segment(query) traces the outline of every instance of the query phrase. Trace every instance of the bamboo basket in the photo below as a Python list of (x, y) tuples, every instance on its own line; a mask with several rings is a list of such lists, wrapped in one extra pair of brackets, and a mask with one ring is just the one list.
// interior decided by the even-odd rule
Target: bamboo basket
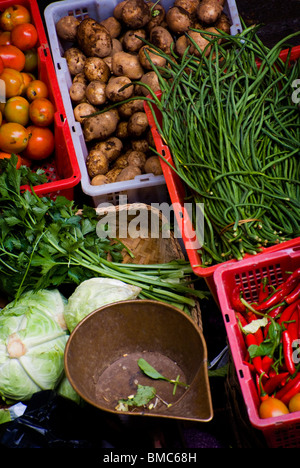
[[(116, 238), (120, 240), (126, 247), (123, 251), (123, 263), (134, 263), (148, 265), (153, 264), (166, 263), (173, 260), (186, 259), (178, 240), (169, 228), (169, 222), (160, 210), (152, 206), (141, 203), (132, 203), (134, 204), (113, 205), (95, 208), (100, 220), (112, 216), (115, 221)], [(142, 215), (147, 215), (148, 222), (145, 225), (141, 224), (141, 228), (136, 237), (130, 237), (130, 235), (123, 236), (124, 226), (122, 223), (127, 222), (127, 228), (135, 217)], [(201, 309), (198, 301), (196, 301), (196, 305), (191, 311), (191, 317), (202, 331)], [(150, 227), (155, 225), (155, 237), (151, 236)], [(134, 255), (133, 259), (126, 249), (126, 248)]]

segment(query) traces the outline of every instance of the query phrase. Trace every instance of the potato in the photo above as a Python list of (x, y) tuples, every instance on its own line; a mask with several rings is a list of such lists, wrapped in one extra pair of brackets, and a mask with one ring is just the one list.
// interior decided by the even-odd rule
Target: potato
[(183, 9), (188, 12), (191, 16), (196, 15), (199, 4), (201, 0), (175, 0), (174, 2), (174, 6), (177, 7), (179, 7)]
[(149, 21), (151, 19), (150, 14), (150, 10), (147, 4), (144, 0), (127, 0), (122, 9), (121, 14), (121, 20), (127, 28), (132, 29), (139, 29), (144, 27)]
[(82, 72), (86, 61), (86, 57), (84, 53), (79, 49), (75, 47), (70, 47), (72, 48), (69, 48), (65, 51), (63, 56), (66, 60), (69, 71), (71, 75), (75, 75)]
[(153, 28), (152, 27), (150, 34), (150, 40), (151, 44), (152, 44), (160, 49), (164, 52), (168, 54), (170, 54), (171, 50), (171, 46), (174, 41), (172, 36), (170, 32), (165, 28), (161, 26), (157, 26)]
[(111, 74), (110, 70), (108, 66), (102, 58), (96, 57), (88, 57), (85, 62), (84, 66), (83, 71), (86, 77), (89, 81), (99, 80), (105, 83), (107, 82)]
[[(123, 51), (123, 46), (120, 40), (116, 38), (113, 38), (112, 41), (112, 47), (111, 51), (109, 55), (109, 57), (112, 57), (116, 52), (120, 52)], [(104, 59), (105, 61), (105, 58)]]
[(230, 22), (227, 16), (223, 13), (222, 13), (216, 23), (214, 24), (215, 28), (225, 32), (225, 33), (230, 34)]
[(182, 34), (187, 31), (188, 31), (192, 24), (191, 18), (187, 11), (181, 8), (182, 7), (177, 7), (173, 6), (167, 11), (166, 16), (166, 20), (168, 27), (170, 31), (175, 33), (176, 34)]
[(146, 161), (144, 168), (145, 172), (147, 173), (151, 173), (157, 176), (158, 175), (162, 175), (163, 173), (161, 166), (160, 160), (159, 156), (150, 156)]
[(100, 151), (96, 149), (93, 149), (89, 151), (86, 161), (86, 164), (88, 173), (91, 178), (95, 177), (97, 175), (102, 174), (102, 175), (107, 173), (109, 168), (109, 164), (107, 159), (105, 155)]
[(144, 72), (139, 60), (138, 56), (129, 54), (129, 53), (122, 51), (123, 52), (118, 52), (113, 55), (112, 62), (112, 71), (114, 75), (119, 76), (126, 76), (132, 80), (136, 80), (140, 79)]
[(136, 30), (127, 30), (122, 38), (122, 43), (124, 50), (130, 53), (137, 53), (141, 47), (145, 44), (139, 37), (146, 39), (146, 31), (143, 29), (140, 29)]
[(151, 2), (147, 2), (150, 9), (150, 13), (151, 17), (150, 21), (146, 24), (146, 29), (149, 33), (153, 27), (157, 26), (162, 24), (165, 18), (166, 14), (165, 10), (163, 6), (159, 4)]
[(125, 1), (122, 1), (116, 5), (113, 11), (113, 15), (116, 19), (120, 21), (122, 16), (122, 10), (124, 6), (127, 1), (128, 0), (123, 0)]
[(107, 175), (101, 174), (97, 174), (99, 175), (94, 176), (91, 181), (91, 185), (96, 186), (100, 185), (104, 185), (108, 183), (109, 183), (109, 181), (106, 176)]
[(81, 72), (77, 74), (73, 77), (73, 78), (72, 82), (74, 83), (78, 82), (82, 83), (86, 85), (88, 85), (88, 81), (89, 82), (86, 77), (84, 73), (85, 72)]
[(142, 173), (139, 167), (135, 166), (127, 166), (120, 172), (116, 179), (116, 182), (119, 182), (133, 179), (137, 176), (142, 174)]
[(135, 137), (139, 137), (145, 133), (149, 126), (149, 123), (145, 112), (135, 112), (129, 119), (127, 128), (128, 132), (128, 134)]
[[(209, 40), (205, 37), (199, 32), (195, 31), (191, 31), (190, 30), (189, 35), (195, 42), (198, 46), (198, 48), (196, 48), (194, 44), (189, 40), (188, 41), (190, 44), (190, 53), (195, 55), (197, 57), (201, 57), (201, 56), (204, 51), (205, 50), (205, 56), (208, 56), (212, 47), (209, 44)], [(207, 46), (206, 51), (205, 49)]]
[(198, 9), (197, 10), (197, 15), (200, 21), (201, 21), (206, 24), (212, 24), (216, 22), (220, 17), (223, 10), (223, 7), (218, 0), (202, 0), (199, 5)]
[(111, 16), (100, 22), (101, 26), (102, 25), (106, 28), (109, 33), (111, 38), (117, 38), (120, 34), (122, 29), (122, 25), (121, 24), (115, 17)]
[(178, 37), (175, 44), (175, 49), (178, 55), (181, 57), (183, 56), (186, 50), (190, 45), (190, 43), (188, 39), (185, 35), (181, 35), (183, 36)]
[(120, 89), (124, 86), (132, 83), (130, 79), (128, 77), (124, 76), (112, 76), (109, 80), (106, 87), (106, 95), (109, 100), (113, 102), (119, 102), (128, 99), (132, 96), (134, 90), (133, 86), (129, 86), (126, 88), (122, 90)]
[(73, 42), (77, 41), (76, 40), (77, 29), (80, 23), (80, 20), (73, 16), (70, 15), (63, 17), (56, 23), (56, 31), (59, 38), (65, 41)]
[(79, 47), (87, 57), (94, 57), (94, 56), (102, 58), (107, 56), (110, 54), (112, 46), (112, 39), (107, 29), (101, 24), (95, 20), (91, 18), (87, 18), (82, 20), (77, 29), (77, 41)]
[(89, 103), (84, 102), (77, 105), (74, 109), (74, 116), (76, 121), (82, 124), (85, 118), (87, 118), (83, 116), (87, 116), (92, 114), (96, 112), (97, 110), (94, 106)]
[(123, 144), (121, 140), (113, 136), (104, 141), (99, 142), (94, 145), (93, 148), (94, 149), (100, 150), (106, 157), (109, 163), (111, 163), (115, 161), (121, 154), (121, 152), (123, 148)]
[(138, 139), (136, 140), (131, 140), (131, 146), (133, 151), (136, 151), (141, 152), (146, 154), (149, 150), (149, 144), (147, 140), (148, 139)]
[(135, 166), (141, 169), (141, 171), (142, 171), (146, 162), (146, 155), (144, 152), (138, 151), (131, 151), (128, 155), (127, 161), (129, 166)]
[[(151, 88), (153, 92), (157, 92), (161, 90), (157, 74), (153, 71), (149, 71), (143, 75), (140, 81), (145, 84)], [(142, 95), (146, 96), (150, 93), (149, 92), (148, 88), (144, 87), (145, 86), (140, 85)]]
[(113, 166), (115, 168), (123, 169), (128, 166), (128, 154), (132, 151), (128, 151), (117, 158)]
[(84, 137), (86, 141), (90, 141), (94, 139), (104, 140), (113, 134), (116, 130), (119, 120), (118, 112), (114, 109), (96, 115), (85, 118), (83, 122), (83, 131)]
[(87, 85), (85, 93), (86, 97), (91, 104), (95, 106), (99, 106), (103, 105), (106, 101), (106, 84), (102, 82), (99, 80), (93, 80)]
[[(152, 62), (155, 66), (159, 66), (164, 67), (166, 64), (166, 60), (164, 57), (160, 56), (158, 52), (157, 52), (152, 48), (147, 45), (144, 45), (139, 51), (138, 57), (143, 68), (147, 70), (151, 70), (152, 68)], [(149, 60), (147, 56), (147, 54), (149, 56)]]
[(129, 137), (128, 130), (128, 122), (126, 121), (120, 121), (117, 126), (115, 135), (117, 138), (124, 139)]
[(74, 83), (73, 82), (69, 90), (70, 97), (73, 103), (74, 104), (78, 104), (86, 99), (86, 91), (87, 85), (78, 81)]
[(108, 67), (110, 71), (111, 74), (112, 72), (112, 56), (107, 56), (109, 57), (104, 57), (103, 60), (106, 64)]
[(125, 103), (125, 102), (118, 107), (118, 111), (120, 116), (120, 118), (128, 119), (136, 112), (145, 110), (144, 109), (144, 101), (141, 99), (137, 99), (135, 100), (131, 100)]
[(121, 173), (122, 169), (123, 168), (113, 167), (112, 169), (107, 172), (105, 176), (109, 184), (110, 183), (114, 183), (116, 180), (117, 176)]

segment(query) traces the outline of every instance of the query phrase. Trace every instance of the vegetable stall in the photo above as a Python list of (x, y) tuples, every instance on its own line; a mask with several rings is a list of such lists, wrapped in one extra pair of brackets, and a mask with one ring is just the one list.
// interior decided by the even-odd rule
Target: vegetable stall
[[(209, 0), (177, 1), (166, 9), (160, 2), (150, 3), (143, 0), (127, 0), (116, 4), (111, 15), (97, 20), (96, 14), (79, 18), (71, 14), (56, 18), (55, 27), (70, 79), (68, 93), (60, 102), (69, 102), (65, 119), (63, 105), (60, 109), (60, 117), (66, 125), (63, 152), (56, 137), (61, 127), (50, 99), (60, 88), (51, 89), (50, 98), (45, 83), (26, 72), (26, 91), (21, 69), (13, 71), (23, 83), (2, 108), (4, 122), (0, 126), (0, 213), (0, 288), (3, 305), (0, 316), (0, 393), (4, 403), (1, 411), (0, 444), (16, 444), (20, 431), (30, 435), (31, 405), (37, 401), (46, 412), (41, 419), (58, 406), (63, 421), (70, 408), (92, 428), (99, 419), (105, 423), (98, 434), (103, 445), (118, 447), (155, 446), (169, 449), (179, 443), (180, 448), (238, 446), (266, 448), (266, 440), (248, 421), (246, 400), (240, 390), (232, 353), (236, 352), (249, 372), (256, 413), (272, 427), (272, 418), (285, 417), (295, 422), (299, 411), (299, 366), (293, 354), (299, 340), (299, 266), (296, 259), (292, 266), (267, 277), (262, 274), (251, 286), (230, 283), (221, 294), (228, 295), (239, 344), (238, 351), (232, 344), (221, 300), (217, 305), (215, 290), (195, 270), (187, 255), (177, 251), (177, 258), (156, 263), (134, 262), (134, 254), (123, 239), (99, 230), (99, 207), (76, 185), (72, 196), (46, 193), (48, 181), (42, 163), (71, 154), (79, 130), (86, 153), (84, 164), (78, 159), (82, 175), (86, 171), (91, 185), (113, 191), (114, 184), (129, 184), (148, 174), (158, 178), (164, 175), (169, 193), (168, 204), (176, 202), (171, 187), (179, 181), (184, 193), (183, 200), (193, 205), (192, 224), (198, 206), (203, 206), (204, 230), (199, 232), (201, 268), (220, 266), (220, 272), (253, 258), (258, 259), (271, 246), (281, 251), (288, 242), (299, 239), (299, 179), (300, 115), (293, 91), (299, 75), (298, 32), (285, 35), (269, 47), (261, 36), (262, 26), (241, 20), (243, 28), (233, 35), (230, 30), (232, 20), (226, 9), (227, 2)], [(148, 299), (174, 305), (190, 317), (199, 306), (209, 357), (207, 364), (215, 413), (212, 421), (205, 424), (177, 423), (162, 419), (161, 425), (146, 421), (145, 442), (138, 421), (115, 421), (107, 414), (99, 414), (81, 401), (64, 374), (64, 349), (70, 334), (90, 312), (104, 305), (131, 299)], [(127, 413), (154, 400), (153, 386), (139, 387), (136, 395), (125, 395), (118, 408)], [(166, 377), (149, 363), (139, 359), (139, 368), (146, 376), (181, 387), (180, 376)], [(97, 435), (83, 436), (78, 426), (74, 441), (57, 437), (57, 446), (97, 446)], [(22, 127), (23, 145), (12, 147), (7, 134), (10, 124)], [(15, 33), (14, 45), (32, 50), (37, 38), (27, 46), (19, 40), (25, 26)], [(45, 149), (34, 144), (43, 130), (49, 134)], [(19, 401), (23, 403), (24, 419), (10, 416)], [(40, 444), (56, 444), (50, 427), (48, 435)], [(170, 158), (160, 151), (162, 144), (170, 150)], [(9, 80), (7, 64), (0, 77)], [(16, 105), (23, 106), (16, 119)], [(49, 121), (42, 121), (50, 109)], [(74, 188), (76, 175), (68, 187)], [(126, 254), (131, 261), (123, 262)], [(225, 434), (229, 423), (231, 431)]]

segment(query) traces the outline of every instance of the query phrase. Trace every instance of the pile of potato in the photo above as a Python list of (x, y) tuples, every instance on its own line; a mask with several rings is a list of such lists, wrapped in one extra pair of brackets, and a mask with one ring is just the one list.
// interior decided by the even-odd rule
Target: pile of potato
[[(169, 54), (172, 46), (180, 57), (188, 46), (191, 53), (199, 54), (185, 33), (189, 34), (203, 50), (209, 42), (198, 32), (191, 31), (190, 28), (217, 32), (216, 28), (229, 32), (230, 23), (223, 11), (224, 0), (175, 0), (173, 6), (166, 11), (160, 3), (141, 0), (126, 0), (120, 2), (115, 8), (112, 16), (101, 22), (89, 17), (80, 21), (75, 16), (65, 16), (56, 23), (57, 35), (63, 43), (68, 44), (64, 53), (72, 79), (72, 84), (69, 91), (73, 106), (75, 119), (81, 123), (85, 140), (88, 148), (87, 169), (92, 185), (97, 185), (128, 180), (144, 173), (162, 174), (159, 157), (151, 152), (149, 148), (154, 146), (148, 122), (143, 105), (143, 97), (149, 94), (147, 88), (135, 82), (139, 81), (148, 85), (155, 92), (160, 90), (156, 73), (152, 69), (152, 65), (145, 53), (145, 48), (154, 64), (165, 66), (165, 59), (151, 52), (151, 47), (144, 42), (142, 38)], [(91, 115), (100, 110), (104, 110), (102, 114)], [(112, 109), (107, 109), (113, 104), (118, 104)], [(132, 100), (135, 95), (142, 98)]]

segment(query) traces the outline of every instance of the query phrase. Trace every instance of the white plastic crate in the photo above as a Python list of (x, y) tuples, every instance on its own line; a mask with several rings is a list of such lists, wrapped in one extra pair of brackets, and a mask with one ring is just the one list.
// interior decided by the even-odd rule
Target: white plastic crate
[[(61, 17), (72, 15), (82, 20), (86, 17), (90, 17), (98, 21), (102, 21), (112, 15), (115, 7), (122, 0), (65, 0), (52, 3), (45, 8), (44, 14), (53, 60), (73, 141), (81, 173), (81, 186), (84, 193), (92, 197), (95, 206), (108, 202), (115, 204), (119, 203), (120, 195), (126, 195), (129, 203), (133, 203), (138, 201), (146, 203), (168, 201), (169, 199), (164, 177), (151, 174), (143, 174), (130, 181), (113, 183), (100, 186), (91, 185), (86, 166), (86, 160), (88, 152), (80, 123), (75, 120), (71, 101), (69, 95), (69, 89), (72, 83), (66, 60), (63, 58), (64, 50), (71, 45), (61, 43), (56, 33), (56, 24)], [(224, 11), (232, 22), (231, 34), (236, 34), (241, 30), (241, 26), (235, 0), (227, 0), (224, 7)], [(174, 4), (174, 0), (161, 0), (161, 4), (166, 10)]]

